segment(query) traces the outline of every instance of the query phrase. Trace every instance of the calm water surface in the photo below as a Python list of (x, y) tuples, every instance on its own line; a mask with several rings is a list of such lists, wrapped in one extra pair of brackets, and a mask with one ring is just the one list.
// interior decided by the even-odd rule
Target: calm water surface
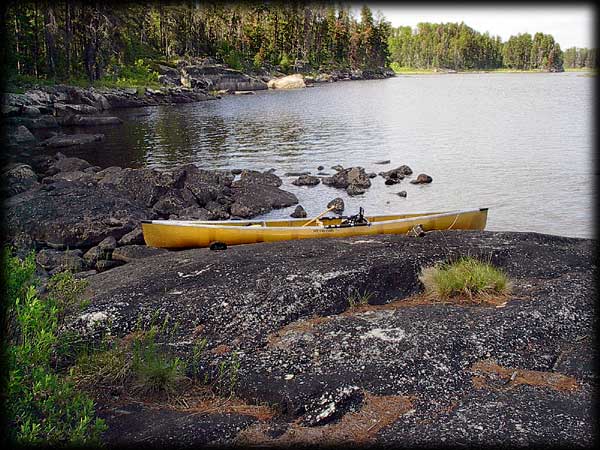
[[(353, 213), (362, 205), (368, 213), (382, 213), (448, 210), (457, 208), (490, 207), (487, 230), (532, 231), (569, 236), (593, 237), (592, 217), (594, 164), (592, 143), (595, 131), (592, 126), (593, 78), (574, 73), (558, 74), (479, 74), (400, 76), (393, 79), (322, 84), (310, 89), (260, 92), (252, 96), (228, 96), (219, 100), (183, 105), (124, 110), (115, 112), (126, 122), (123, 126), (93, 130), (106, 134), (106, 140), (98, 147), (70, 152), (102, 167), (115, 166), (170, 168), (183, 163), (192, 163), (207, 169), (243, 168), (263, 170), (273, 168), (285, 180), (282, 188), (294, 192), (310, 216), (318, 214), (333, 197), (340, 196), (346, 201), (346, 213)], [(330, 174), (335, 163), (347, 167), (361, 165), (368, 171), (381, 172), (407, 163), (416, 174), (423, 172), (434, 177), (432, 185), (412, 186), (407, 178), (399, 185), (385, 186), (383, 178), (377, 177), (365, 195), (351, 198), (343, 191), (328, 186), (298, 187), (291, 185), (293, 178), (283, 177), (284, 172), (310, 170), (314, 175), (322, 164)], [(263, 217), (287, 217), (293, 208), (274, 211)], [(390, 165), (375, 165), (376, 160), (392, 160)], [(402, 190), (408, 191), (407, 199), (395, 195)]]

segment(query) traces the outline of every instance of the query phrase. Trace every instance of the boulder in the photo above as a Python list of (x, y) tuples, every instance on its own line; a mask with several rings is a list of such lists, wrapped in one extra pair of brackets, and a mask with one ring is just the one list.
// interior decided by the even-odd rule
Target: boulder
[(257, 184), (278, 187), (282, 185), (282, 180), (276, 175), (272, 173), (268, 172), (261, 172), (253, 170), (243, 170), (240, 176), (240, 179), (234, 182), (232, 186), (237, 187)]
[(96, 107), (84, 104), (73, 104), (53, 103), (54, 115), (60, 117), (69, 117), (77, 115), (92, 115), (97, 114), (101, 111)]
[(297, 205), (294, 211), (290, 215), (290, 217), (297, 218), (303, 218), (307, 217), (307, 214), (303, 207), (301, 205)]
[(314, 186), (320, 183), (320, 178), (315, 176), (307, 175), (302, 175), (291, 183), (297, 186)]
[(410, 181), (411, 184), (428, 184), (432, 182), (432, 177), (426, 174), (422, 173), (418, 175), (416, 179)]
[(144, 240), (143, 233), (141, 226), (136, 226), (131, 232), (127, 233), (120, 238), (118, 242), (119, 246), (131, 245), (140, 244), (144, 244)]
[(245, 185), (237, 186), (232, 189), (232, 197), (234, 201), (230, 208), (231, 215), (244, 218), (249, 218), (257, 215), (266, 213), (275, 208), (281, 208), (291, 206), (298, 203), (297, 197), (292, 193), (282, 190), (275, 186), (263, 184), (255, 184), (253, 185)]
[(322, 179), (323, 183), (338, 188), (346, 189), (349, 185), (353, 185), (359, 188), (367, 188), (371, 186), (371, 182), (363, 167), (353, 167), (351, 168), (341, 170), (331, 177)]
[(403, 179), (404, 177), (413, 173), (412, 169), (406, 165), (402, 165), (397, 168), (384, 172), (380, 172), (381, 176), (386, 179)]
[(403, 191), (398, 192), (397, 195), (401, 197), (406, 198), (407, 196), (407, 192), (403, 190)]
[(302, 74), (294, 74), (279, 78), (273, 79), (268, 82), (268, 89), (291, 89), (302, 88), (306, 87)]
[(50, 270), (57, 269), (60, 271), (68, 270), (72, 272), (79, 272), (85, 269), (85, 264), (82, 258), (82, 254), (81, 250), (68, 250), (64, 251), (48, 249), (41, 249), (36, 256), (36, 262), (43, 268), (50, 271)]
[(61, 154), (62, 153), (57, 153), (55, 160), (56, 160), (50, 167), (51, 169), (55, 169), (60, 172), (65, 172), (84, 171), (91, 167), (90, 163), (80, 158), (74, 157), (67, 157)]
[(361, 195), (365, 193), (366, 191), (365, 189), (354, 184), (347, 185), (346, 192), (351, 196)]
[(6, 195), (9, 197), (20, 193), (39, 185), (36, 175), (31, 166), (24, 164), (17, 164), (7, 167), (4, 171), (2, 176), (5, 182)]
[(67, 246), (71, 248), (90, 247), (96, 245), (109, 236), (119, 239), (137, 226), (142, 219), (147, 219), (150, 215), (149, 210), (127, 198), (113, 188), (99, 184), (95, 186), (77, 181), (58, 181), (44, 188), (36, 187), (9, 198), (5, 203), (5, 223), (9, 239), (21, 233), (29, 235), (32, 240), (42, 245), (50, 245)]
[(8, 142), (14, 145), (26, 143), (31, 143), (36, 141), (35, 136), (30, 132), (28, 128), (22, 125), (18, 125), (13, 131), (8, 133), (7, 138), (8, 138)]
[(339, 214), (340, 214), (344, 211), (345, 207), (345, 205), (343, 199), (338, 197), (332, 200), (327, 204), (327, 208), (331, 208), (334, 207), (333, 212)]
[(384, 183), (386, 185), (393, 185), (401, 183), (402, 178), (387, 178)]

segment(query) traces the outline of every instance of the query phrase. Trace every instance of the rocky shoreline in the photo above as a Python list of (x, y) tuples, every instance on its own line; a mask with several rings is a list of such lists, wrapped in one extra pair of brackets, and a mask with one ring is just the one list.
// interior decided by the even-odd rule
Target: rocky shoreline
[[(594, 240), (557, 237), (533, 233), (465, 232), (430, 232), (423, 237), (382, 236), (235, 246), (220, 252), (200, 249), (173, 251), (145, 247), (139, 221), (148, 218), (221, 219), (252, 216), (298, 203), (296, 196), (281, 189), (282, 180), (271, 171), (207, 171), (188, 164), (168, 171), (111, 167), (103, 169), (60, 154), (38, 157), (7, 168), (5, 215), (8, 238), (22, 254), (35, 247), (41, 279), (66, 269), (88, 280), (88, 307), (68, 317), (66, 328), (91, 341), (103, 333), (125, 338), (139, 322), (156, 317), (178, 324), (173, 340), (165, 343), (185, 362), (191, 359), (197, 337), (208, 343), (194, 378), (214, 371), (234, 354), (240, 359), (234, 397), (227, 399), (187, 395), (176, 408), (165, 398), (141, 399), (130, 392), (114, 390), (97, 398), (98, 411), (110, 427), (103, 438), (110, 445), (128, 445), (143, 441), (151, 444), (280, 445), (353, 443), (387, 445), (554, 444), (588, 446), (595, 434), (591, 409), (598, 380), (593, 363), (597, 350), (593, 341), (596, 257)], [(421, 297), (420, 268), (461, 255), (480, 256), (506, 271), (515, 285), (512, 295), (505, 304), (438, 303)], [(335, 189), (366, 189), (372, 178), (361, 167), (335, 167), (336, 174), (317, 178)], [(412, 170), (404, 165), (378, 174), (386, 181), (411, 176)], [(353, 305), (350, 298), (363, 295), (368, 304)], [(329, 204), (344, 211), (337, 198)], [(311, 174), (286, 174), (300, 178)]]
[[(251, 94), (258, 90), (275, 89), (292, 89), (310, 87), (316, 83), (366, 79), (380, 79), (394, 76), (394, 72), (387, 68), (380, 68), (368, 70), (334, 70), (316, 75), (300, 74), (286, 75), (280, 72), (263, 70), (250, 75), (215, 62), (208, 58), (194, 61), (180, 61), (175, 68), (158, 64), (154, 65), (159, 74), (159, 82), (164, 86), (160, 89), (144, 88), (85, 88), (63, 85), (37, 87), (22, 94), (6, 93), (2, 95), (1, 116), (6, 129), (6, 142), (9, 147), (36, 146), (47, 146), (56, 148), (80, 145), (104, 139), (103, 135), (65, 134), (64, 130), (69, 127), (78, 127), (118, 125), (123, 122), (109, 113), (114, 109), (187, 103), (217, 99), (226, 94)], [(34, 134), (35, 130), (43, 130), (51, 137), (39, 142)]]

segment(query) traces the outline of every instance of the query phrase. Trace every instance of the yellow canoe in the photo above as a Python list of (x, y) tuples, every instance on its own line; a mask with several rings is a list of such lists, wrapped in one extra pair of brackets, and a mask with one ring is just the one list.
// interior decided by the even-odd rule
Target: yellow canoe
[(343, 226), (341, 217), (322, 217), (320, 223), (304, 226), (309, 219), (263, 220), (194, 221), (160, 220), (142, 221), (143, 236), (147, 245), (164, 248), (183, 248), (208, 247), (214, 242), (220, 242), (229, 245), (246, 244), (301, 239), (325, 238), (385, 234), (405, 234), (418, 225), (423, 231), (440, 230), (480, 230), (485, 228), (488, 208), (439, 212), (370, 216), (365, 217), (368, 221), (367, 225)]

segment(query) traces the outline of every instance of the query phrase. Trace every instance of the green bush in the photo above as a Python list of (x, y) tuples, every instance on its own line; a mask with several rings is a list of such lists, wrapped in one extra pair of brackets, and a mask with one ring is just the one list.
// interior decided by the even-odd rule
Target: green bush
[(462, 257), (455, 261), (437, 264), (435, 266), (422, 269), (419, 279), (425, 287), (425, 292), (446, 299), (458, 296), (466, 296), (471, 299), (480, 296), (508, 295), (511, 289), (511, 284), (506, 274), (501, 270), (488, 263), (472, 257)]
[(10, 254), (10, 249), (3, 248), (2, 268), (5, 284), (7, 319), (4, 325), (9, 338), (6, 353), (8, 364), (7, 403), (7, 417), (9, 421), (9, 440), (23, 445), (40, 444), (98, 444), (101, 433), (106, 429), (103, 419), (95, 418), (94, 402), (82, 393), (77, 391), (73, 382), (65, 375), (58, 372), (53, 366), (55, 350), (60, 342), (58, 332), (60, 311), (59, 304), (53, 297), (40, 298), (34, 284), (35, 258), (33, 252), (23, 260)]

